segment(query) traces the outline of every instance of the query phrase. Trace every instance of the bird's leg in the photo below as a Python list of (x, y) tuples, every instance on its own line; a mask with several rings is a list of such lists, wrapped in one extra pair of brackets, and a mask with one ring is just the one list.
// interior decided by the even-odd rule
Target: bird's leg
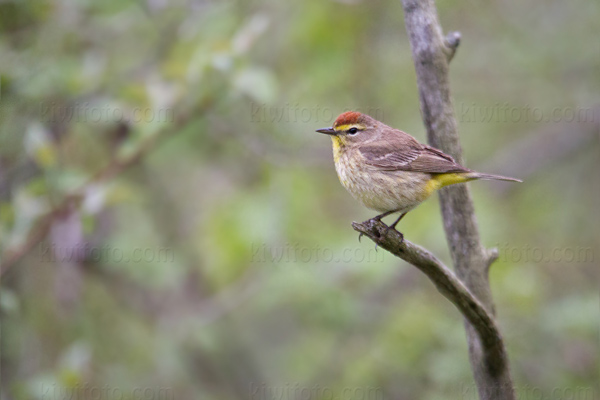
[[(392, 210), (385, 212), (374, 217), (367, 221), (369, 222), (373, 221), (382, 222), (381, 219), (385, 217), (398, 211), (399, 210)], [(359, 243), (363, 235), (363, 233), (362, 233), (360, 234), (359, 235)]]
[[(385, 212), (374, 217), (369, 220), (370, 221), (375, 221), (382, 222), (381, 219), (387, 216), (399, 211), (400, 210), (391, 210), (386, 212)], [(388, 233), (390, 229), (395, 229), (395, 227), (398, 223), (406, 214), (406, 212), (402, 214), (401, 214), (399, 218), (390, 226), (387, 226), (386, 231), (386, 235)], [(359, 237), (359, 242), (364, 234), (360, 232)], [(401, 237), (403, 241), (403, 234), (399, 232), (398, 232), (401, 236)], [(376, 243), (376, 247), (377, 249), (377, 245)]]
[(400, 221), (407, 213), (408, 212), (405, 212), (401, 214), (393, 224), (389, 226), (387, 232), (386, 230), (386, 235), (389, 230), (389, 229), (393, 229), (397, 231), (400, 235), (401, 239), (400, 242), (401, 244), (404, 240), (404, 235), (396, 229), (396, 226)]
[(385, 217), (398, 211), (399, 210), (391, 210), (378, 215), (370, 219), (376, 221), (381, 222), (381, 219)]
[(397, 224), (398, 224), (403, 217), (407, 214), (407, 212), (403, 212), (395, 221), (395, 222), (390, 225), (386, 228), (385, 234), (387, 235), (387, 233), (391, 230), (396, 230), (400, 235), (401, 239), (400, 243), (402, 243), (404, 239), (404, 235), (400, 232), (395, 229)]
[(407, 212), (403, 213), (402, 213), (393, 224), (389, 226), (389, 229), (395, 229), (396, 226), (400, 221), (407, 213)]

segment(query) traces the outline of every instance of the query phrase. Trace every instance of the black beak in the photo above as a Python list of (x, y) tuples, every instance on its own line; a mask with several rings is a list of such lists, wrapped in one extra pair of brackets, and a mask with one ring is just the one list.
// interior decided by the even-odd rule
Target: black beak
[(327, 128), (325, 128), (317, 129), (316, 132), (317, 132), (330, 135), (335, 135), (338, 133), (331, 127)]

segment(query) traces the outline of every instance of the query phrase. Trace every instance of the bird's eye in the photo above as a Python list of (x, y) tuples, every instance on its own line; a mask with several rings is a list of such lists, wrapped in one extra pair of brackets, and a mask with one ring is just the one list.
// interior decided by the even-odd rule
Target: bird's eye
[(355, 127), (353, 127), (349, 129), (348, 132), (348, 133), (353, 135), (357, 133), (358, 131), (359, 130)]

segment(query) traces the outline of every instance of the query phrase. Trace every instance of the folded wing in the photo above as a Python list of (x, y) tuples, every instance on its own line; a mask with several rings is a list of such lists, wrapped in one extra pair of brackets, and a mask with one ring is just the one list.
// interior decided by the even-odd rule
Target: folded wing
[(389, 140), (374, 144), (360, 147), (360, 152), (365, 158), (366, 163), (377, 167), (384, 170), (395, 171), (401, 170), (406, 171), (433, 173), (445, 173), (470, 172), (472, 171), (456, 163), (452, 157), (435, 148), (419, 143), (407, 134), (408, 138), (402, 137), (400, 141), (398, 137), (393, 140)]

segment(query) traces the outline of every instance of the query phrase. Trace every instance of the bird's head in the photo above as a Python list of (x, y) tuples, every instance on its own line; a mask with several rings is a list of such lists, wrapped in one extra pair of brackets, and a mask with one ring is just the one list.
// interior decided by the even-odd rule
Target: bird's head
[(341, 146), (350, 146), (360, 144), (372, 140), (378, 133), (378, 127), (380, 124), (378, 121), (367, 115), (359, 112), (348, 111), (343, 113), (337, 117), (332, 127), (327, 128), (317, 129), (316, 132), (327, 134), (331, 136), (334, 145)]

